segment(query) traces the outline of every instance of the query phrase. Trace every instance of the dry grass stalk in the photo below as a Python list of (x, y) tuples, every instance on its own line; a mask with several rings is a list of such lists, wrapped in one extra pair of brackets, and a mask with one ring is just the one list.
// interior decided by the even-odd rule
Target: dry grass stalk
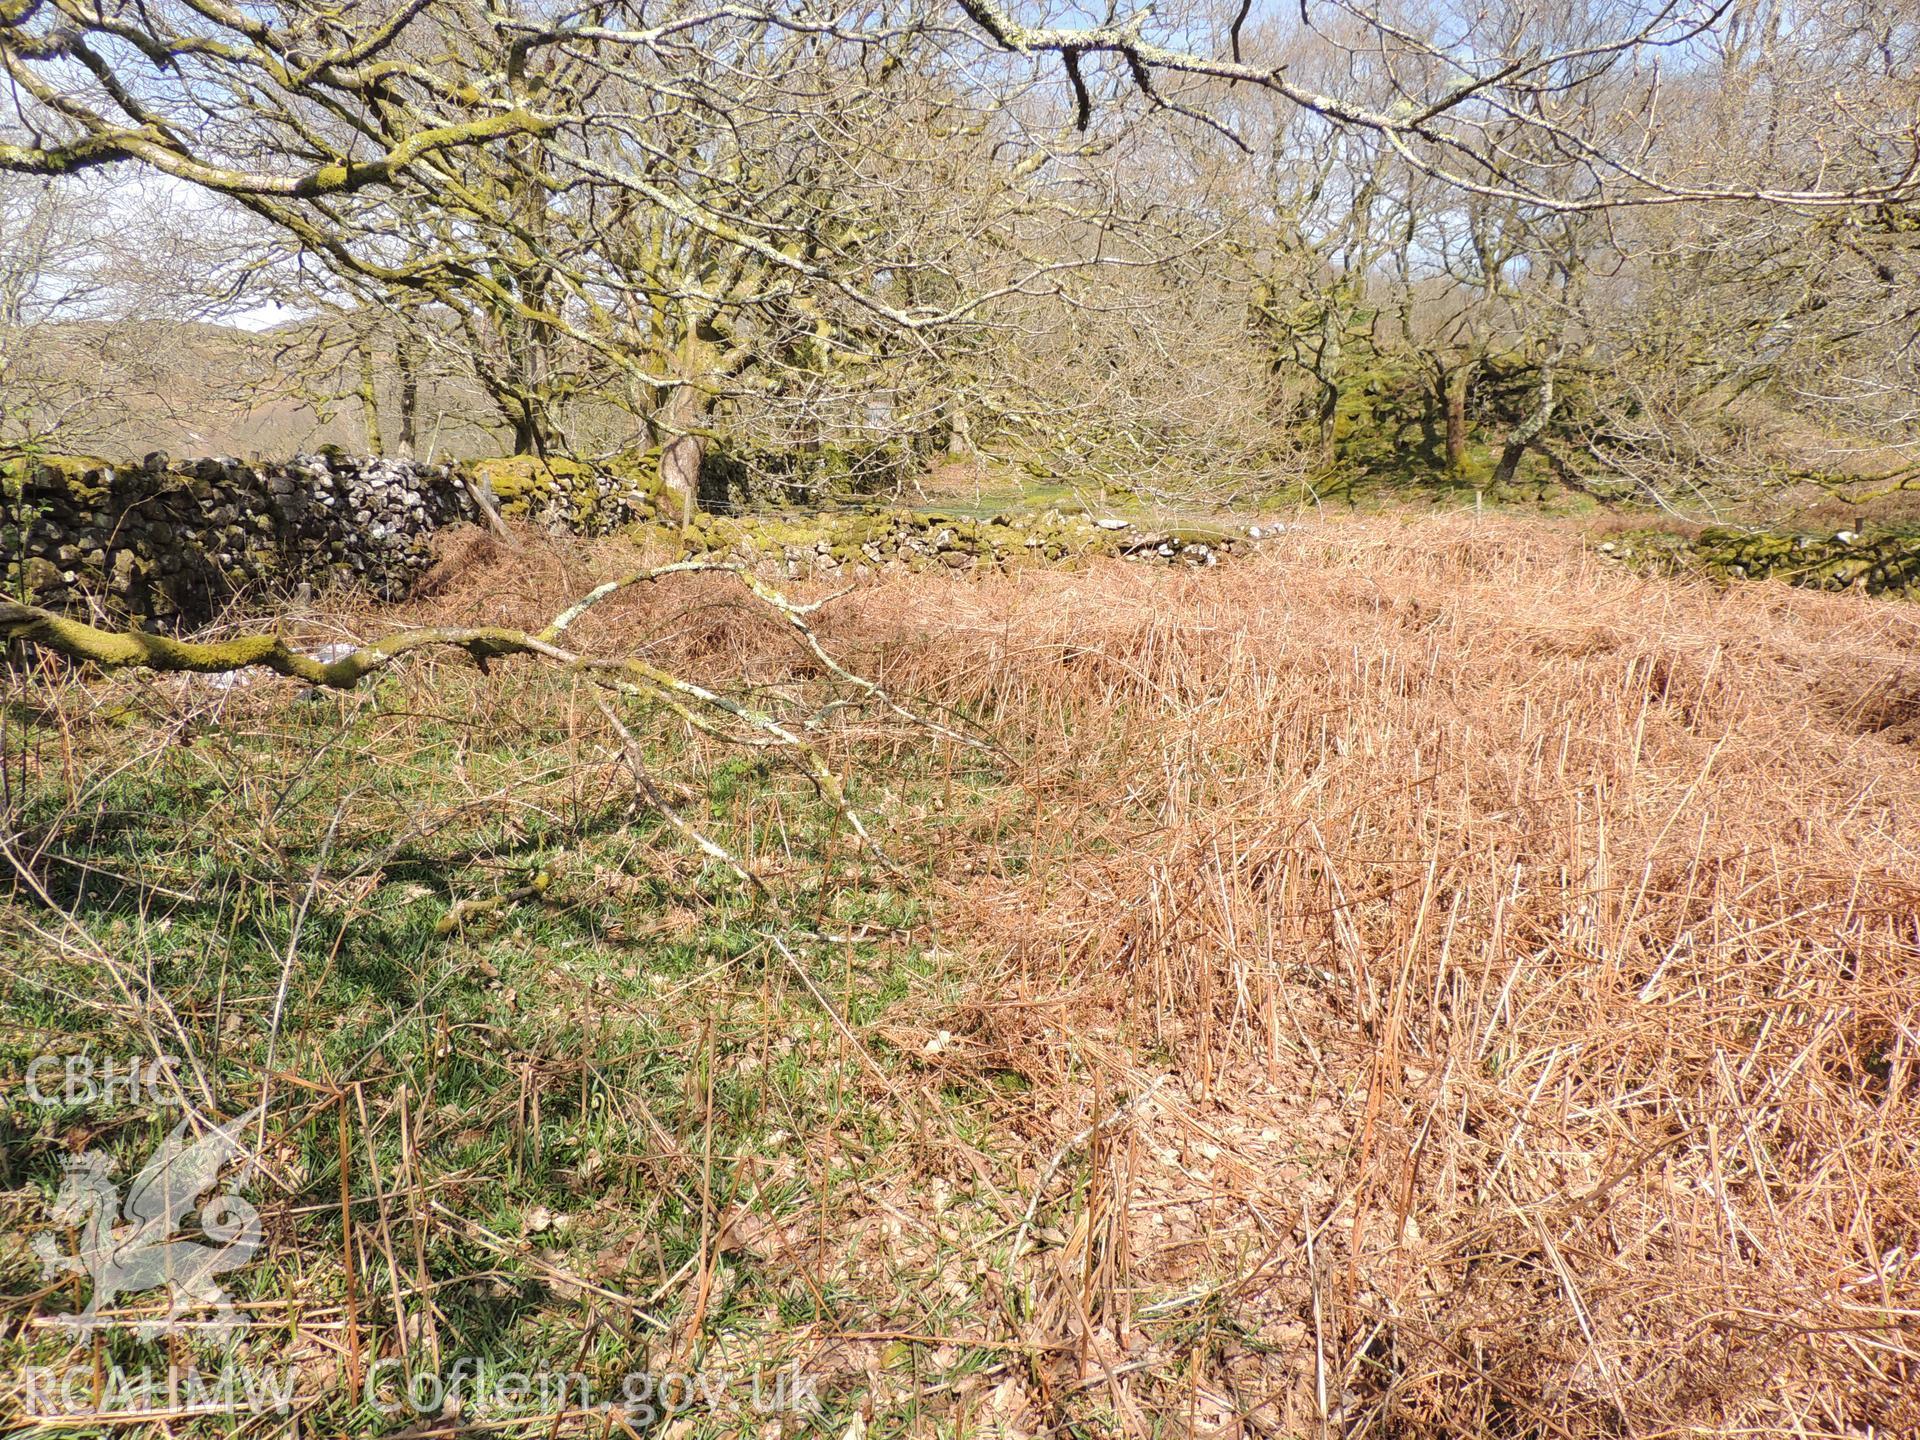
[(1170, 1081), (1141, 1118), (1126, 1245), (1135, 1298), (1155, 1297), (1163, 1337), (1169, 1292), (1203, 1296), (1247, 1341), (1192, 1350), (1192, 1376), (1132, 1372), (1133, 1402), (1162, 1415), (1291, 1435), (1308, 1419), (1345, 1434), (1913, 1434), (1920, 1426), (1920, 1128), (1909, 1089), (1920, 1024), (1920, 783), (1900, 742), (1916, 714), (1874, 708), (1920, 676), (1920, 621), (1900, 607), (1797, 592), (1642, 581), (1597, 567), (1549, 530), (1519, 523), (1381, 522), (1296, 533), (1263, 558), (1200, 577), (1121, 566), (968, 585), (912, 578), (880, 586), (830, 628), (885, 655), (886, 684), (967, 708), (1024, 751), (1016, 868), (990, 865), (946, 885), (950, 922), (1000, 964), (955, 1033), (1045, 1085), (1066, 1134), (1096, 1119), (1095, 1098)]

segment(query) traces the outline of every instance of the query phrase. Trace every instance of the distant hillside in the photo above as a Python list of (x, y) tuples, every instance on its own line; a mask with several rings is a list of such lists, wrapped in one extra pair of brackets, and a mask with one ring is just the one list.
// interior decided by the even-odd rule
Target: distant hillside
[[(370, 448), (362, 406), (345, 375), (327, 375), (328, 364), (315, 365), (317, 339), (304, 321), (260, 331), (198, 322), (155, 325), (77, 323), (44, 327), (33, 337), (34, 387), (61, 416), (57, 447), (118, 459), (134, 459), (156, 449), (178, 454), (271, 458), (332, 444), (361, 453)], [(491, 409), (472, 388), (424, 380), (418, 402), (419, 448), (443, 459), (499, 453), (502, 439), (474, 420)], [(382, 404), (391, 436), (396, 389), (389, 376), (379, 376)]]

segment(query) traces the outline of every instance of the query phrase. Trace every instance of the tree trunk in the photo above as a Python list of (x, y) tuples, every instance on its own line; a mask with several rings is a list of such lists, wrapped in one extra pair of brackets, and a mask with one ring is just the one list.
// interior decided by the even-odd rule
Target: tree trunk
[(659, 462), (660, 476), (664, 490), (679, 499), (683, 525), (691, 524), (694, 513), (700, 508), (700, 479), (707, 443), (703, 437), (682, 433), (663, 445)]
[(1445, 407), (1443, 387), (1437, 382), (1428, 386), (1423, 398), (1419, 420), (1421, 454), (1424, 462), (1437, 470), (1444, 468), (1445, 458), (1440, 429), (1439, 418)]
[(1493, 480), (1494, 485), (1510, 484), (1526, 451), (1543, 432), (1551, 418), (1555, 403), (1554, 364), (1550, 359), (1542, 365), (1533, 408), (1508, 439), (1494, 473)]
[(701, 338), (698, 325), (689, 325), (680, 342), (677, 366), (681, 381), (670, 394), (658, 419), (659, 431), (668, 437), (663, 444), (659, 462), (660, 479), (667, 492), (680, 500), (684, 524), (689, 524), (706, 497), (701, 494), (702, 472), (709, 442), (704, 433), (713, 408), (711, 391), (701, 382), (715, 370), (712, 343)]
[(545, 437), (539, 422), (531, 407), (523, 403), (516, 410), (511, 419), (513, 435), (513, 456), (543, 456), (546, 450)]
[(1337, 414), (1340, 397), (1339, 376), (1344, 351), (1339, 314), (1331, 302), (1323, 308), (1314, 372), (1322, 388), (1318, 419), (1318, 440), (1322, 465), (1331, 465), (1335, 459)]
[(370, 454), (381, 455), (385, 453), (384, 441), (380, 425), (376, 379), (371, 352), (367, 344), (356, 346), (359, 371), (358, 396), (362, 404), (367, 448)]
[(418, 380), (417, 359), (411, 342), (403, 335), (396, 344), (395, 358), (398, 375), (398, 434), (396, 453), (404, 458), (413, 459), (416, 453), (418, 394)]
[(1446, 374), (1443, 384), (1445, 419), (1445, 467), (1448, 474), (1457, 476), (1465, 473), (1468, 435), (1467, 415), (1471, 376), (1471, 365), (1462, 365)]

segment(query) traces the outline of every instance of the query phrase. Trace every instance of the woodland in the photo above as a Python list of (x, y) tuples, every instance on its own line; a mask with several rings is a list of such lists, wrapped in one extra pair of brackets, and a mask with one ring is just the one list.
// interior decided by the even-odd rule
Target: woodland
[(1194, 1440), (1893, 1440), (1920, 1426), (1920, 183), (1920, 12), (1897, 0), (0, 0), (0, 1428), (84, 1435)]

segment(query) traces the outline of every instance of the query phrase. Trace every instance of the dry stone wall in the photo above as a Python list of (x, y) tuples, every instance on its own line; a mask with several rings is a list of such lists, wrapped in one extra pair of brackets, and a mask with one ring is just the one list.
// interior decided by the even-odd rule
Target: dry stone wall
[(626, 531), (671, 550), (747, 563), (783, 577), (866, 574), (888, 569), (991, 569), (1033, 564), (1070, 564), (1101, 555), (1209, 565), (1260, 534), (1199, 527), (1157, 528), (1061, 510), (984, 518), (882, 509), (815, 515), (724, 516), (699, 513), (682, 529), (679, 504), (661, 503), (659, 488), (565, 460), (490, 459), (457, 466), (327, 453), (264, 464), (217, 458), (172, 462), (160, 454), (133, 465), (61, 456), (0, 470), (0, 585), (8, 596), (79, 616), (168, 630), (195, 629), (237, 602), (251, 604), (346, 585), (386, 600), (406, 597), (433, 563), (433, 534), (444, 525), (485, 522), (478, 496), (503, 516), (578, 535)]
[(1057, 509), (1029, 514), (982, 517), (874, 508), (866, 511), (803, 517), (761, 516), (747, 519), (701, 513), (691, 526), (664, 537), (691, 553), (756, 566), (788, 578), (849, 575), (857, 577), (889, 570), (923, 571), (938, 568), (963, 571), (1017, 568), (1032, 565), (1072, 565), (1101, 556), (1190, 565), (1213, 565), (1267, 533), (1278, 534), (1283, 527), (1231, 529), (1199, 525), (1160, 526)]
[(35, 605), (169, 629), (201, 625), (238, 598), (284, 595), (343, 584), (356, 585), (384, 599), (404, 596), (431, 564), (431, 536), (444, 524), (483, 521), (476, 490), (506, 514), (577, 532), (605, 532), (652, 515), (651, 497), (587, 467), (519, 461), (484, 462), (469, 468), (329, 453), (264, 464), (217, 458), (175, 462), (156, 454), (135, 465), (61, 457), (17, 465), (0, 473), (0, 553), (6, 591)]
[(1832, 591), (1853, 590), (1920, 600), (1920, 527), (1907, 524), (1866, 533), (1851, 529), (1820, 533), (1797, 533), (1709, 527), (1690, 535), (1652, 529), (1619, 534), (1597, 545), (1599, 555), (1649, 573), (1704, 574), (1723, 581), (1774, 579), (1805, 587)]

